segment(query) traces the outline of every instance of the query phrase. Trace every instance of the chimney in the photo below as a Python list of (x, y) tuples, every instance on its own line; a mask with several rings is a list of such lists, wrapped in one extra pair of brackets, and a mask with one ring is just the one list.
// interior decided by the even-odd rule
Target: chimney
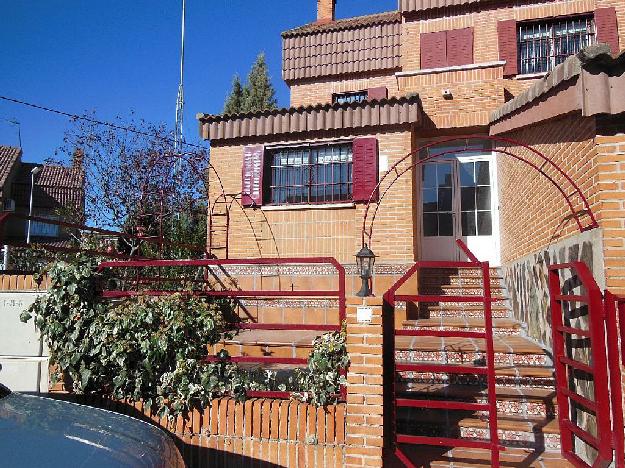
[(76, 148), (73, 153), (72, 156), (72, 167), (76, 169), (82, 169), (83, 164), (84, 160), (84, 151), (80, 148)]
[(335, 21), (335, 10), (336, 0), (317, 0), (317, 23), (327, 23)]

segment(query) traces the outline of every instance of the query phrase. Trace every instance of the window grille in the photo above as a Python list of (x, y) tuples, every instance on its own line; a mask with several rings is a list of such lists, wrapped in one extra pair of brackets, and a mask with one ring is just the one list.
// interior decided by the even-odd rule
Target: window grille
[(565, 60), (568, 56), (576, 54), (583, 48), (596, 42), (596, 32), (593, 17), (574, 17), (544, 22), (521, 23), (519, 30), (519, 69), (521, 74), (527, 74), (547, 72)]
[(271, 171), (271, 178), (269, 186), (269, 202), (274, 205), (328, 203), (352, 200), (352, 143), (346, 144), (325, 145), (305, 147), (282, 148), (269, 152), (269, 159)]
[(359, 91), (357, 92), (353, 92), (341, 93), (333, 94), (333, 104), (341, 104), (358, 102), (359, 103), (364, 101), (368, 99), (368, 91)]

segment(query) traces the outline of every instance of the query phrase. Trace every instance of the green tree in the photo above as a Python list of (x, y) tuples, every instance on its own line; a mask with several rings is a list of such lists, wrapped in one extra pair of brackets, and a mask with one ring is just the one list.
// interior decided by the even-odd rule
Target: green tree
[(243, 101), (243, 87), (240, 79), (237, 73), (233, 78), (232, 89), (229, 95), (226, 100), (224, 107), (224, 114), (236, 114), (241, 112)]
[(277, 106), (274, 89), (270, 79), (264, 53), (260, 53), (257, 58), (248, 76), (246, 85), (243, 91), (243, 97), (242, 112), (252, 112), (275, 109)]

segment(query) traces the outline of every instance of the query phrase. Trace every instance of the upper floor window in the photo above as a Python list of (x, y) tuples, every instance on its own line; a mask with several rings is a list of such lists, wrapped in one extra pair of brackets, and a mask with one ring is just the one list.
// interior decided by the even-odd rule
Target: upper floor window
[(344, 143), (285, 148), (281, 148), (269, 151), (268, 163), (270, 167), (270, 180), (268, 180), (268, 202), (275, 205), (294, 204), (328, 203), (352, 200), (352, 143)]
[(363, 91), (349, 92), (341, 93), (337, 93), (333, 94), (332, 99), (332, 104), (341, 104), (358, 102), (362, 102), (368, 99), (368, 90)]
[(585, 16), (519, 24), (519, 62), (520, 66), (519, 73), (526, 74), (548, 72), (561, 63), (569, 56), (577, 53), (583, 48), (596, 42), (596, 36), (594, 20), (591, 16)]

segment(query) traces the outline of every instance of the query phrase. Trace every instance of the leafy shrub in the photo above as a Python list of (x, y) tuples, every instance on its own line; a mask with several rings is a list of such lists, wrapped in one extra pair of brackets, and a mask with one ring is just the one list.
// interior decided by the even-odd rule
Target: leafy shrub
[(313, 343), (313, 350), (309, 356), (307, 368), (297, 369), (295, 375), (295, 387), (302, 390), (294, 396), (300, 399), (317, 406), (323, 406), (336, 402), (341, 386), (347, 383), (342, 371), (347, 369), (349, 362), (346, 345), (346, 335), (344, 327), (341, 331), (326, 333), (316, 338)]
[(57, 364), (57, 374), (52, 376), (54, 383), (60, 375), (70, 378), (75, 392), (108, 395), (122, 399), (143, 400), (146, 405), (156, 405), (162, 414), (185, 412), (194, 405), (206, 406), (214, 397), (228, 394), (242, 401), (248, 390), (296, 390), (298, 398), (319, 406), (334, 402), (345, 379), (340, 370), (348, 366), (344, 331), (324, 334), (316, 339), (306, 369), (298, 370), (291, 379), (276, 378), (277, 373), (260, 369), (243, 370), (230, 360), (227, 351), (221, 351), (216, 362), (206, 363), (207, 347), (233, 335), (233, 304), (227, 299), (207, 299), (179, 293), (160, 297), (137, 297), (115, 302), (99, 301), (96, 285), (108, 279), (96, 271), (98, 260), (78, 254), (72, 261), (59, 260), (51, 264), (48, 270), (51, 286), (48, 294), (38, 298), (20, 318), (25, 322), (32, 318), (49, 345), (51, 362)]

